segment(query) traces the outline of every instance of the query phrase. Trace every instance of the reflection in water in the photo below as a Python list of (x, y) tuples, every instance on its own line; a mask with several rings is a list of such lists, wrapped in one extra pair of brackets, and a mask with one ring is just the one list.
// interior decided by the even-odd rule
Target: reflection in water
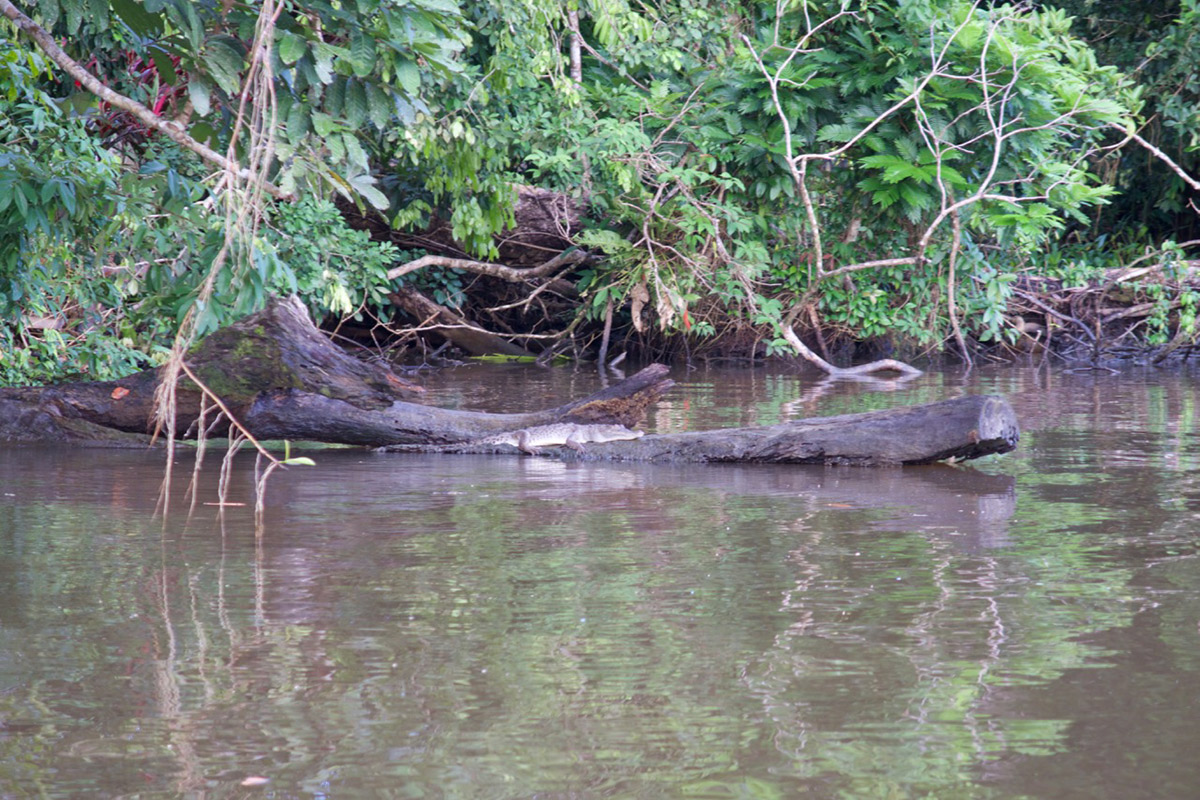
[[(659, 430), (772, 423), (802, 415), (846, 413), (979, 391), (1008, 395), (1023, 421), (1022, 448), (973, 468), (848, 469), (567, 463), (533, 458), (437, 457), (322, 450), (317, 467), (281, 473), (270, 485), (265, 533), (256, 539), (252, 522), (252, 456), (240, 460), (231, 498), (249, 506), (152, 519), (161, 468), (156, 454), (0, 449), (0, 795), (235, 795), (245, 777), (265, 776), (275, 796), (595, 797), (738, 796), (1184, 797), (1198, 779), (1192, 731), (1200, 653), (1200, 576), (1194, 527), (1200, 508), (1195, 386), (1184, 376), (1115, 379), (1015, 369), (962, 377), (936, 372), (882, 394), (868, 385), (815, 386), (807, 377), (756, 370), (685, 374), (650, 422)], [(433, 379), (434, 402), (495, 408), (551, 405), (595, 389), (595, 372), (474, 370)], [(215, 469), (200, 485), (200, 501), (215, 500)]]

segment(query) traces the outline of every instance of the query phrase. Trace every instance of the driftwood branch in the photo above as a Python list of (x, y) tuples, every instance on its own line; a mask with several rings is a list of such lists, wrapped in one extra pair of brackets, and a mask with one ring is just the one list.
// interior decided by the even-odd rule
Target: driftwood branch
[(805, 345), (790, 323), (783, 325), (782, 332), (785, 340), (804, 358), (834, 378), (859, 376), (872, 373), (894, 371), (910, 377), (921, 375), (922, 371), (903, 362), (893, 359), (883, 359), (847, 368), (838, 367), (828, 362)]
[[(471, 355), (497, 354), (532, 358), (532, 353), (505, 338), (469, 321), (459, 314), (436, 303), (415, 289), (406, 286), (397, 288), (390, 296), (393, 303), (423, 323), (422, 327), (428, 326)], [(569, 248), (536, 267), (519, 269), (500, 264), (435, 255), (426, 255), (391, 269), (387, 274), (388, 280), (395, 280), (426, 267), (440, 267), (459, 270), (516, 283), (547, 276), (562, 268), (585, 261), (589, 257), (586, 252), (577, 248)], [(538, 288), (524, 302), (529, 301), (554, 280)], [(533, 336), (523, 338), (543, 338)]]
[(566, 265), (579, 263), (587, 259), (588, 255), (585, 251), (575, 248), (564, 251), (553, 258), (536, 267), (520, 269), (494, 263), (432, 255), (423, 256), (389, 270), (386, 277), (391, 281), (426, 267), (437, 266), (465, 271), (513, 282), (521, 282), (532, 278), (543, 277)]
[(394, 304), (421, 322), (419, 327), (436, 332), (464, 351), (472, 355), (498, 354), (519, 357), (534, 357), (529, 351), (479, 326), (472, 324), (459, 314), (435, 302), (422, 293), (410, 287), (402, 287), (392, 292), (389, 297)]

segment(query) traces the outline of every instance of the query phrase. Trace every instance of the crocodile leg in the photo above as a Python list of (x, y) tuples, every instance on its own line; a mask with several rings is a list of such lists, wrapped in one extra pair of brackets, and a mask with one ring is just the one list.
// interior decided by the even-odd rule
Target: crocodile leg
[(523, 452), (529, 455), (536, 455), (540, 452), (538, 448), (534, 447), (529, 444), (529, 435), (527, 431), (523, 430), (516, 433), (517, 439), (517, 447)]

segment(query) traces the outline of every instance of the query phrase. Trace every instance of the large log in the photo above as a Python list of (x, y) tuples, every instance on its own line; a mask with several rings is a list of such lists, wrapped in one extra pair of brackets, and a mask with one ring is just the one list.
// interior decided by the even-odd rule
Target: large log
[[(424, 390), (395, 375), (386, 365), (354, 358), (333, 345), (311, 322), (302, 304), (294, 298), (273, 300), (267, 308), (205, 338), (188, 353), (186, 363), (204, 384), (213, 390), (251, 434), (262, 439), (286, 439), (373, 446), (410, 442), (464, 442), (502, 431), (560, 422), (637, 424), (649, 406), (673, 385), (664, 365), (653, 365), (609, 388), (559, 407), (516, 414), (494, 414), (437, 408), (405, 401)], [(0, 442), (61, 442), (109, 446), (147, 446), (158, 370), (148, 370), (115, 381), (72, 383), (53, 386), (0, 388)], [(177, 435), (193, 435), (201, 404), (201, 391), (185, 378), (178, 390)]]
[[(644, 436), (640, 439), (589, 444), (581, 451), (565, 447), (544, 448), (538, 455), (569, 460), (643, 461), (665, 463), (714, 462), (811, 464), (866, 466), (898, 466), (964, 460), (1013, 450), (1019, 441), (1019, 426), (1011, 406), (1000, 396), (969, 396), (932, 403), (865, 413), (800, 420), (777, 425)], [(398, 452), (436, 452), (478, 454), (523, 454), (517, 447), (505, 444), (469, 444), (437, 447), (394, 446), (385, 449)]]
[[(497, 414), (437, 408), (404, 400), (422, 390), (392, 373), (385, 365), (356, 359), (336, 347), (314, 327), (302, 305), (295, 298), (272, 301), (268, 308), (206, 338), (188, 353), (187, 364), (200, 380), (217, 394), (246, 429), (257, 438), (303, 440), (437, 452), (518, 453), (508, 445), (479, 445), (472, 442), (496, 433), (557, 423), (614, 423), (633, 427), (643, 419), (647, 408), (672, 386), (664, 365), (652, 365), (612, 387), (558, 407), (515, 414)], [(672, 462), (743, 462), (878, 465), (927, 463), (947, 459), (966, 459), (1013, 449), (1019, 432), (1011, 407), (1000, 397), (970, 397), (880, 412), (798, 421), (775, 426), (648, 436), (638, 440), (588, 445), (582, 454), (556, 447), (545, 452), (554, 457)], [(0, 441), (147, 446), (157, 371), (147, 371), (115, 381), (0, 389)], [(185, 378), (179, 386), (178, 435), (193, 435), (201, 404), (200, 389)]]
[(244, 416), (244, 422), (256, 436), (272, 439), (299, 439), (379, 447), (400, 443), (463, 443), (496, 433), (560, 422), (590, 423), (595, 422), (634, 426), (644, 417), (645, 410), (675, 383), (665, 376), (669, 369), (663, 365), (651, 365), (621, 382), (587, 397), (554, 408), (521, 413), (502, 414), (439, 408), (398, 401), (384, 409), (361, 408), (316, 394), (291, 390), (263, 392)]

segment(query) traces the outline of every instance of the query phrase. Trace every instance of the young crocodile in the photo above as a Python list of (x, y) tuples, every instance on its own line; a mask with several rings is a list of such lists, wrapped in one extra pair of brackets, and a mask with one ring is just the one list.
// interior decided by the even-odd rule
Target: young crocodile
[(620, 425), (610, 424), (591, 424), (557, 423), (508, 432), (475, 440), (470, 444), (505, 444), (514, 445), (524, 452), (531, 455), (537, 454), (539, 447), (564, 445), (578, 452), (584, 452), (584, 444), (636, 439), (644, 436), (644, 432), (639, 430), (631, 430)]

